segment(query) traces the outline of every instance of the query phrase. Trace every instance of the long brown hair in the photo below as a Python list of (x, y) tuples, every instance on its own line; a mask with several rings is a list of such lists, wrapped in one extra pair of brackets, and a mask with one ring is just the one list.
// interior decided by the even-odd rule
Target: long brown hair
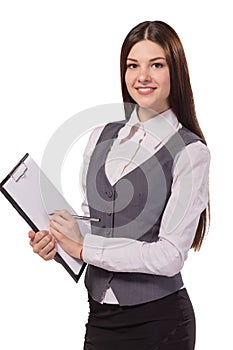
[[(125, 75), (127, 67), (126, 61), (130, 51), (133, 46), (140, 41), (145, 40), (149, 40), (154, 42), (162, 47), (165, 53), (165, 57), (169, 68), (170, 76), (170, 87), (171, 85), (169, 100), (171, 107), (181, 124), (199, 136), (206, 144), (206, 141), (197, 119), (196, 114), (192, 89), (190, 81), (189, 72), (184, 50), (181, 42), (177, 34), (171, 26), (161, 21), (146, 21), (137, 25), (129, 32), (124, 41), (122, 46), (120, 63), (121, 71), (121, 82), (123, 101), (125, 104), (126, 119), (128, 119), (136, 102), (131, 97), (127, 89), (125, 81)], [(202, 244), (205, 235), (207, 231), (208, 224), (210, 219), (210, 203), (208, 203), (208, 208), (201, 213), (194, 240), (191, 247), (195, 250), (199, 250)]]

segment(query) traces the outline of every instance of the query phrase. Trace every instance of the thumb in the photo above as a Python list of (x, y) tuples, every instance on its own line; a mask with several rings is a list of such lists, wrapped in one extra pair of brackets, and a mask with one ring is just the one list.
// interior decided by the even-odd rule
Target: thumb
[(31, 230), (31, 231), (28, 232), (28, 236), (30, 239), (34, 239), (35, 237), (35, 232)]

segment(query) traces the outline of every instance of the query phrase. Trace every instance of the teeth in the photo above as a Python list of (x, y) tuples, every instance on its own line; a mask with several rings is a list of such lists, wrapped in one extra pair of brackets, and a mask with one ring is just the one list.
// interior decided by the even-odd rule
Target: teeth
[(149, 91), (154, 89), (152, 88), (138, 88), (138, 90), (143, 91)]

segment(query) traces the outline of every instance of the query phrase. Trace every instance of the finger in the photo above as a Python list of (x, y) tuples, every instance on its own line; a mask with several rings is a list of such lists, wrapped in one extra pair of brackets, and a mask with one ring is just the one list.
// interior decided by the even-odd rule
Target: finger
[(50, 225), (51, 223), (59, 229), (62, 230), (62, 227), (66, 226), (68, 221), (61, 216), (57, 214), (54, 214), (50, 219)]
[(50, 250), (48, 249), (49, 250), (45, 250), (39, 254), (44, 260), (50, 260), (54, 258), (57, 252), (57, 249), (55, 245), (54, 248)]
[(74, 240), (72, 236), (72, 235), (68, 232), (71, 231), (71, 227), (69, 231), (69, 228), (70, 227), (65, 227), (51, 221), (50, 224), (50, 231), (53, 236), (60, 242), (61, 242), (68, 238)]
[(57, 250), (55, 247), (53, 250), (44, 257), (42, 258), (47, 261), (47, 260), (51, 260), (54, 259), (55, 256), (57, 252)]
[(50, 231), (53, 236), (59, 241), (62, 241), (60, 240), (64, 239), (64, 234), (60, 232), (58, 228), (57, 229), (57, 225), (51, 222), (50, 225)]
[(29, 235), (30, 239), (29, 243), (33, 248), (35, 244), (36, 244), (47, 235), (49, 234), (49, 231), (40, 231), (36, 232), (32, 231), (29, 231)]
[(57, 210), (55, 211), (55, 215), (58, 215), (59, 217), (64, 219), (65, 220), (69, 220), (73, 219), (72, 215), (66, 210), (64, 209), (62, 210)]
[(63, 226), (56, 222), (52, 220), (50, 223), (50, 231), (51, 233), (51, 229), (55, 230), (59, 233), (62, 234), (62, 230)]
[(50, 222), (50, 228), (57, 230), (58, 232), (59, 233), (66, 236), (69, 236), (69, 232), (72, 232), (72, 230), (74, 226), (75, 223), (76, 225), (76, 222), (68, 221), (59, 222), (52, 220)]
[(32, 245), (34, 253), (36, 253), (40, 255), (40, 253), (53, 239), (52, 235), (48, 234), (45, 236), (36, 243), (33, 241)]
[(49, 235), (49, 231), (45, 230), (41, 230), (43, 231), (39, 231), (35, 233), (35, 237), (33, 239), (33, 243), (35, 243), (35, 244), (39, 242), (45, 237), (48, 235)]
[(50, 223), (53, 222), (51, 223), (59, 225), (59, 227), (65, 226), (67, 224), (67, 220), (66, 220), (60, 216), (59, 216), (55, 214), (52, 218), (51, 217)]
[(57, 250), (56, 247), (55, 240), (53, 237), (52, 239), (44, 248), (39, 251), (39, 255), (45, 260), (49, 260), (53, 258), (55, 255)]

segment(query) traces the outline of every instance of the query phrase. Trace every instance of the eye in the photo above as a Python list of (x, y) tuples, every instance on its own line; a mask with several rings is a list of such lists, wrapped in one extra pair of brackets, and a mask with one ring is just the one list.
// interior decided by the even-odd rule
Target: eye
[(153, 63), (152, 66), (154, 68), (163, 68), (164, 66), (164, 64), (159, 62), (155, 62), (157, 63)]
[(138, 65), (134, 63), (131, 63), (127, 65), (127, 68), (132, 69), (138, 68), (137, 67)]

